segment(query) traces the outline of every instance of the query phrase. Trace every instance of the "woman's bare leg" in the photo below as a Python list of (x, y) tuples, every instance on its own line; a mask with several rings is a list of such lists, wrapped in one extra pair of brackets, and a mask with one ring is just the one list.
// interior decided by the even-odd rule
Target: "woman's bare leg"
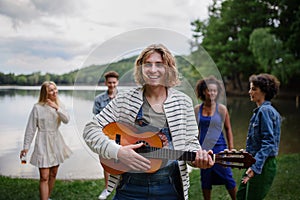
[(50, 198), (52, 191), (53, 190), (56, 179), (56, 177), (58, 170), (59, 165), (52, 167), (50, 169), (49, 179), (48, 186), (49, 191), (48, 196), (48, 198)]
[(40, 200), (48, 200), (49, 194), (49, 188), (48, 184), (50, 171), (50, 168), (39, 168), (40, 178), (40, 183), (39, 187), (40, 195)]
[(236, 200), (236, 196), (237, 188), (236, 187), (230, 190), (228, 190), (228, 192), (232, 200)]
[(209, 189), (202, 189), (204, 200), (210, 200), (211, 198), (211, 190)]

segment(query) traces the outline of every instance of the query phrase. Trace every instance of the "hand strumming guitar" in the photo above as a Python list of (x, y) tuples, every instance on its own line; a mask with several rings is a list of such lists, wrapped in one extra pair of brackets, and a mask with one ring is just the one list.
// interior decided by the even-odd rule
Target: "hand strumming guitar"
[(151, 169), (151, 161), (135, 152), (135, 149), (139, 148), (145, 144), (141, 143), (138, 143), (140, 144), (135, 144), (123, 146), (120, 148), (117, 155), (119, 160), (123, 163), (125, 164), (131, 169), (135, 171), (146, 171), (150, 169)]

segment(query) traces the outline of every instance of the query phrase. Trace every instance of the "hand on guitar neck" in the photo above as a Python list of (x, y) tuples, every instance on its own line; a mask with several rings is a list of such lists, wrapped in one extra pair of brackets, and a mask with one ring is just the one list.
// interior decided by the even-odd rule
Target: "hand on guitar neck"
[(104, 169), (111, 174), (120, 174), (131, 171), (151, 173), (155, 172), (164, 166), (165, 161), (170, 160), (178, 160), (191, 161), (194, 167), (203, 168), (207, 168), (212, 167), (216, 163), (229, 167), (247, 168), (253, 164), (256, 160), (248, 153), (243, 151), (235, 152), (221, 152), (218, 154), (212, 154), (212, 151), (201, 150), (194, 152), (175, 150), (164, 148), (161, 139), (156, 133), (148, 132), (136, 134), (134, 128), (126, 124), (116, 122), (112, 122), (103, 128), (103, 132), (111, 139), (122, 146), (119, 150), (118, 155), (119, 160), (101, 158), (101, 163)]
[[(212, 158), (213, 152), (214, 151), (210, 150), (208, 152), (205, 150), (199, 150), (196, 152), (191, 152), (189, 153), (193, 153), (195, 158), (191, 160), (192, 162), (193, 167), (204, 169), (212, 167), (214, 164), (214, 162)], [(182, 153), (184, 153), (183, 151)]]

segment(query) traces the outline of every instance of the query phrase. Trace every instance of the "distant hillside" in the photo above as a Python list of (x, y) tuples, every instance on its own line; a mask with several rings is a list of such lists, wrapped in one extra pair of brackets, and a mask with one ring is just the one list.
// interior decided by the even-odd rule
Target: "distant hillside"
[(104, 79), (103, 74), (108, 71), (112, 70), (118, 72), (121, 76), (129, 71), (133, 69), (134, 64), (136, 57), (136, 56), (129, 58), (120, 60), (120, 61), (113, 63), (101, 65), (92, 65), (81, 69), (76, 71), (75, 84), (84, 85), (94, 85), (98, 83), (99, 84), (104, 82)]
[(121, 75), (132, 68), (133, 68), (134, 62), (136, 57), (132, 57), (130, 58), (121, 60), (119, 62), (101, 65), (93, 65), (77, 70), (71, 71), (71, 72), (60, 75), (48, 73), (44, 74), (40, 72), (36, 72), (29, 74), (24, 74), (16, 75), (13, 73), (5, 74), (0, 72), (0, 85), (10, 85), (33, 86), (37, 86), (41, 85), (44, 81), (48, 81), (50, 80), (54, 82), (59, 85), (71, 85), (75, 84), (86, 85), (93, 85), (99, 82), (103, 82), (103, 75), (102, 77), (103, 72), (110, 70), (115, 70)]

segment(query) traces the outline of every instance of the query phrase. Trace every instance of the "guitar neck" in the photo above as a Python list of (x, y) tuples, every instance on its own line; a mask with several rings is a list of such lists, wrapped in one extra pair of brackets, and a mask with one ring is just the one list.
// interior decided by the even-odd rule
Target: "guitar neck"
[[(175, 150), (160, 148), (144, 146), (136, 150), (136, 152), (145, 157), (151, 159), (160, 159), (173, 160), (190, 161), (194, 161), (196, 156), (196, 152), (183, 151), (179, 150)], [(251, 166), (251, 165), (255, 163), (255, 160), (249, 153), (245, 152), (218, 152), (220, 153), (211, 155), (214, 162), (219, 164), (225, 167), (240, 168), (247, 168)]]
[(195, 159), (196, 154), (195, 152), (191, 152), (178, 150), (174, 150), (161, 148), (151, 147), (142, 147), (138, 149), (137, 148), (136, 152), (147, 158), (158, 159), (178, 160), (187, 161), (194, 161)]

